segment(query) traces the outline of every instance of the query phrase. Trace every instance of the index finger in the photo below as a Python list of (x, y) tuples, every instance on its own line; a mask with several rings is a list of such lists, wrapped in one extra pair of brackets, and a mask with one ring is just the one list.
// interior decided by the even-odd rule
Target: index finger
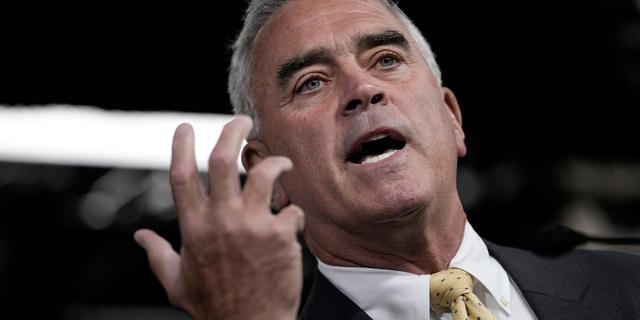
[(240, 115), (225, 125), (219, 138), (211, 154), (209, 161), (209, 171), (208, 175), (210, 188), (209, 195), (212, 201), (226, 201), (239, 198), (241, 192), (237, 160), (241, 149), (243, 140), (248, 136), (253, 125), (252, 119), (244, 115)]

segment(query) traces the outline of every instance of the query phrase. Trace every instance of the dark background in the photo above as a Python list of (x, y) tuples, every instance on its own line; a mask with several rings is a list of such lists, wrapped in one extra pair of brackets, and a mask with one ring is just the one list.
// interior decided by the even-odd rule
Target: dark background
[[(576, 190), (563, 187), (560, 171), (577, 158), (606, 168), (639, 164), (637, 117), (640, 100), (640, 16), (637, 3), (629, 0), (590, 1), (494, 1), (487, 3), (459, 1), (401, 1), (400, 5), (417, 24), (431, 44), (443, 72), (444, 85), (456, 92), (463, 114), (469, 154), (460, 161), (460, 193), (471, 223), (482, 236), (498, 243), (528, 248), (539, 227), (557, 219)], [(227, 47), (239, 29), (243, 1), (185, 3), (169, 1), (94, 2), (56, 2), (0, 1), (0, 105), (74, 104), (117, 110), (173, 110), (189, 112), (231, 113), (225, 86), (229, 59)], [(79, 207), (88, 192), (102, 188), (95, 183), (109, 171), (126, 175), (110, 188), (125, 188), (155, 173), (151, 171), (27, 164), (0, 162), (0, 319), (20, 318), (101, 319), (94, 306), (167, 306), (164, 292), (148, 269), (144, 252), (134, 244), (131, 233), (139, 227), (151, 227), (179, 246), (176, 220), (148, 213), (143, 192), (128, 201), (116, 211), (117, 219), (104, 229), (92, 230), (79, 217)], [(592, 194), (613, 224), (626, 228), (639, 227), (640, 189), (615, 197)]]

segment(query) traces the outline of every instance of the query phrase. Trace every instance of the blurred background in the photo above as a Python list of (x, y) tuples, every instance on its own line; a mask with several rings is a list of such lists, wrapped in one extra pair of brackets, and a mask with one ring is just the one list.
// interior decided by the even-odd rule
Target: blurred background
[[(640, 2), (631, 0), (497, 1), (488, 2), (448, 1), (432, 2), (400, 0), (400, 5), (421, 29), (433, 47), (442, 70), (444, 84), (455, 92), (463, 112), (468, 154), (460, 160), (458, 181), (461, 197), (471, 223), (481, 236), (500, 244), (531, 249), (540, 228), (553, 221), (594, 236), (640, 236), (640, 153), (637, 146), (640, 99)], [(6, 130), (18, 112), (29, 120), (31, 109), (95, 110), (97, 118), (135, 119), (148, 124), (158, 114), (181, 119), (183, 113), (206, 120), (220, 113), (225, 120), (232, 114), (226, 91), (227, 47), (240, 27), (244, 1), (189, 3), (168, 1), (90, 2), (56, 2), (4, 1), (0, 3), (0, 118)], [(168, 158), (157, 163), (91, 160), (61, 162), (49, 157), (62, 149), (55, 141), (29, 158), (11, 157), (11, 147), (0, 150), (0, 319), (186, 319), (185, 315), (169, 306), (163, 290), (148, 268), (144, 251), (136, 245), (131, 234), (140, 227), (152, 228), (179, 247), (179, 234), (168, 181)], [(87, 128), (71, 133), (73, 137), (94, 137), (96, 130), (107, 137), (127, 131), (130, 138), (146, 137), (136, 148), (144, 154), (154, 154), (147, 126), (120, 126), (118, 121), (107, 121), (112, 127)], [(52, 117), (50, 122), (2, 131), (4, 141), (27, 146), (24, 130), (43, 139), (76, 124)], [(118, 149), (119, 145), (95, 140), (77, 148)], [(310, 278), (315, 266), (307, 251), (304, 277)], [(638, 246), (606, 246), (606, 248), (640, 253)], [(162, 129), (168, 135), (166, 149), (176, 123)], [(74, 146), (73, 139), (59, 143)]]

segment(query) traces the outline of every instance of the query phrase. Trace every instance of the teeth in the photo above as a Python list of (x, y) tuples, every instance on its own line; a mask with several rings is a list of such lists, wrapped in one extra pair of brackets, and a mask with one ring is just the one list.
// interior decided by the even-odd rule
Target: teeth
[(362, 143), (364, 143), (377, 140), (382, 139), (388, 136), (384, 134), (377, 134), (369, 138)]
[(369, 158), (360, 163), (363, 164), (372, 163), (377, 162), (381, 160), (385, 159), (389, 157), (398, 151), (399, 150), (394, 150)]

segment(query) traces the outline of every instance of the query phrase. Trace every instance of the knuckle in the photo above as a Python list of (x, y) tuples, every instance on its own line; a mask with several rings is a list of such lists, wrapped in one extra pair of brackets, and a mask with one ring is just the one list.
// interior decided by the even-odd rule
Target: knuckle
[(292, 215), (294, 215), (298, 217), (304, 217), (304, 213), (302, 209), (298, 206), (294, 204), (292, 204), (289, 206), (289, 210), (290, 210)]
[(281, 228), (277, 228), (273, 235), (273, 240), (278, 242), (279, 243), (284, 243), (289, 242), (292, 237), (292, 236), (288, 228), (287, 228), (279, 227)]
[(223, 167), (228, 167), (235, 166), (236, 164), (236, 160), (235, 156), (234, 156), (220, 152), (214, 151), (211, 155), (209, 160), (209, 164), (210, 168)]
[(182, 245), (187, 249), (197, 251), (211, 244), (222, 243), (228, 242), (239, 232), (236, 219), (234, 219), (234, 213), (227, 209), (217, 209), (207, 212), (208, 218), (204, 220), (199, 219), (186, 222), (183, 227), (182, 238)]
[(296, 235), (291, 232), (291, 228), (288, 226), (282, 223), (276, 223), (273, 228), (271, 233), (270, 234), (270, 238), (274, 241), (281, 243), (282, 242), (289, 242)]
[(264, 166), (258, 166), (251, 170), (248, 174), (248, 179), (256, 180), (258, 181), (262, 181), (271, 179), (272, 175), (269, 169)]
[(178, 184), (178, 185), (187, 183), (191, 181), (196, 177), (196, 172), (190, 168), (182, 166), (175, 166), (170, 168), (170, 182), (173, 184)]
[(236, 226), (232, 230), (228, 230), (228, 236), (236, 238), (242, 242), (251, 243), (258, 243), (271, 242), (280, 237), (278, 230), (268, 223), (261, 219), (257, 220), (246, 220)]
[(291, 204), (281, 212), (281, 214), (286, 212), (286, 215), (288, 215), (296, 220), (304, 219), (304, 214), (303, 210), (299, 207), (293, 204)]
[(300, 231), (304, 229), (305, 221), (305, 215), (303, 210), (299, 207), (293, 204), (291, 204), (280, 213), (281, 216), (282, 214), (286, 215), (281, 218), (287, 221), (287, 225), (295, 224), (296, 231)]
[(232, 239), (236, 237), (244, 231), (229, 219), (221, 219), (216, 225), (215, 231), (214, 231), (213, 235), (220, 239), (227, 240)]
[(255, 223), (248, 222), (241, 225), (240, 225), (238, 229), (233, 231), (238, 233), (243, 238), (252, 240), (259, 239), (263, 238), (263, 232), (260, 227), (255, 224)]

